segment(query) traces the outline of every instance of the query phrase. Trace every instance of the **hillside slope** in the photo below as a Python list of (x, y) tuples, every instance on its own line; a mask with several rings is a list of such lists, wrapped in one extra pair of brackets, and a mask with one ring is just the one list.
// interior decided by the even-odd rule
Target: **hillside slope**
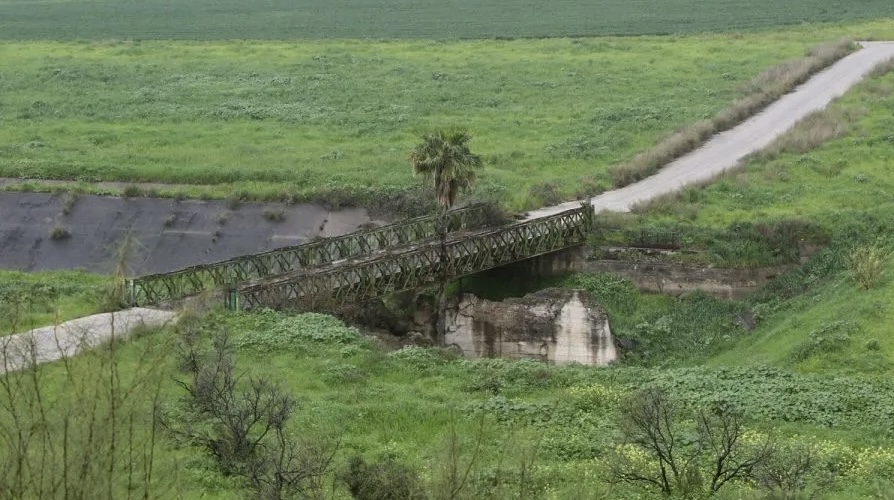
[[(894, 73), (887, 71), (860, 85), (823, 112), (812, 117), (748, 162), (747, 166), (704, 188), (691, 188), (675, 196), (653, 202), (646, 210), (653, 224), (683, 219), (686, 225), (717, 227), (768, 220), (817, 223), (828, 231), (831, 242), (806, 267), (776, 284), (776, 290), (801, 290), (802, 294), (787, 300), (786, 294), (770, 288), (765, 294), (766, 301), (755, 309), (760, 325), (728, 351), (713, 358), (709, 364), (718, 366), (773, 364), (808, 372), (886, 374), (891, 373), (894, 345), (890, 324), (894, 324), (894, 263), (889, 254), (894, 237), (894, 172), (890, 167), (894, 158)], [(861, 289), (852, 272), (854, 259), (866, 261), (866, 250), (876, 248), (882, 252), (878, 283), (870, 290)]]

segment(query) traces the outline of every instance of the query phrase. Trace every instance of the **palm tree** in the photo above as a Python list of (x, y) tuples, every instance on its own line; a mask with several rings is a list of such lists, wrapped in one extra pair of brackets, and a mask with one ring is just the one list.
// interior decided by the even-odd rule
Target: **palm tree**
[(422, 142), (415, 147), (410, 156), (410, 161), (415, 174), (424, 176), (433, 183), (434, 193), (441, 212), (438, 230), (440, 240), (439, 275), (439, 306), (436, 330), (438, 343), (443, 341), (446, 329), (446, 299), (445, 290), (448, 277), (447, 270), (448, 255), (447, 250), (447, 212), (453, 205), (459, 192), (467, 190), (473, 185), (476, 178), (476, 172), (482, 165), (481, 157), (471, 152), (467, 144), (471, 137), (466, 131), (438, 131), (424, 136)]

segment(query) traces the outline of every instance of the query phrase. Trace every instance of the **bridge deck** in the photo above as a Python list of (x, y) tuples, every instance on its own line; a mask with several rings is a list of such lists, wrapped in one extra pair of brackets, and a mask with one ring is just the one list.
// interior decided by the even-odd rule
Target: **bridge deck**
[(547, 217), (515, 223), (497, 228), (451, 234), (447, 242), (447, 260), (441, 263), (440, 242), (435, 238), (405, 246), (306, 270), (300, 270), (273, 277), (245, 282), (239, 285), (231, 306), (247, 309), (259, 307), (284, 308), (313, 308), (322, 305), (335, 305), (425, 286), (437, 282), (443, 274), (452, 279), (577, 245), (585, 241), (592, 211), (585, 206)]

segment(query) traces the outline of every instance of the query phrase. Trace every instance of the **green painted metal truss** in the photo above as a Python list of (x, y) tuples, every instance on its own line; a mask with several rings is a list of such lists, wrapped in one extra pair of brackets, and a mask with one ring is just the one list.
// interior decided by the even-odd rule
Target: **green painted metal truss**
[[(213, 288), (231, 287), (238, 283), (280, 275), (303, 269), (309, 269), (386, 250), (436, 238), (438, 233), (439, 215), (431, 215), (405, 220), (389, 225), (359, 231), (338, 237), (321, 239), (297, 246), (286, 247), (262, 253), (249, 255), (215, 263), (195, 266), (171, 272), (143, 276), (127, 280), (125, 284), (128, 301), (133, 306), (137, 306), (175, 300), (194, 295)], [(447, 212), (446, 226), (450, 232), (483, 228), (487, 226), (491, 211), (487, 205), (478, 204)]]
[(296, 271), (272, 278), (256, 280), (240, 284), (228, 298), (228, 305), (233, 308), (248, 309), (263, 307), (278, 309), (311, 309), (361, 301), (375, 297), (401, 291), (414, 289), (435, 283), (443, 276), (455, 278), (575, 246), (585, 242), (593, 216), (593, 209), (584, 203), (580, 208), (541, 218), (515, 223), (497, 228), (450, 235), (447, 244), (447, 259), (442, 263), (440, 243), (436, 241), (427, 241), (398, 248), (392, 248), (351, 261), (335, 262), (323, 267)]

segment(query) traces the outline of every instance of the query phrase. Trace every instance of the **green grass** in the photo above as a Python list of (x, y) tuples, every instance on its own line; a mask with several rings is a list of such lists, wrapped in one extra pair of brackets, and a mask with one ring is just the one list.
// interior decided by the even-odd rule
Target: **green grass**
[(474, 136), (470, 146), (487, 162), (476, 195), (500, 199), (515, 208), (541, 206), (542, 185), (554, 184), (561, 198), (592, 194), (612, 185), (607, 166), (623, 162), (684, 125), (712, 116), (742, 95), (749, 79), (782, 60), (803, 56), (810, 46), (848, 34), (893, 34), (888, 24), (877, 22), (841, 28), (800, 28), (787, 33), (712, 35), (665, 38), (426, 42), (313, 41), (285, 42), (27, 42), (0, 44), (0, 154), (0, 176), (79, 181), (161, 182), (205, 186), (185, 193), (223, 197), (236, 192), (259, 198), (289, 192), (299, 199), (334, 191), (394, 192), (415, 184), (406, 156), (422, 133), (444, 126), (466, 126)]
[(894, 116), (894, 73), (890, 71), (862, 83), (832, 104), (821, 116), (844, 127), (845, 135), (804, 151), (787, 152), (785, 148), (797, 148), (814, 129), (815, 119), (807, 126), (799, 126), (779, 140), (782, 151), (771, 155), (757, 155), (742, 168), (726, 175), (706, 187), (695, 187), (650, 205), (648, 213), (650, 221), (676, 220), (687, 224), (718, 227), (739, 221), (749, 221), (762, 218), (792, 218), (803, 217), (842, 231), (846, 230), (845, 222), (850, 215), (863, 213), (886, 214), (894, 211), (894, 175), (889, 167), (894, 151)]
[(807, 23), (852, 21), (894, 16), (894, 7), (887, 0), (865, 0), (856, 5), (827, 0), (795, 0), (782, 4), (768, 0), (698, 2), (694, 0), (602, 0), (598, 2), (559, 0), (547, 4), (531, 0), (497, 0), (484, 3), (468, 0), (447, 4), (438, 1), (374, 0), (332, 3), (321, 0), (270, 0), (249, 2), (232, 0), (186, 0), (137, 2), (122, 0), (91, 1), (87, 0), (62, 1), (4, 0), (0, 2), (0, 39), (274, 39), (311, 38), (465, 38), (630, 35), (746, 30)]
[[(764, 303), (758, 311), (766, 320), (759, 328), (710, 361), (713, 366), (772, 364), (810, 373), (890, 375), (894, 353), (894, 338), (890, 337), (891, 305), (894, 301), (894, 259), (888, 257), (877, 286), (865, 291), (854, 278), (849, 260), (855, 248), (871, 245), (890, 250), (894, 237), (894, 174), (889, 167), (894, 156), (894, 71), (866, 81), (834, 103), (829, 110), (782, 138), (771, 153), (756, 156), (739, 170), (706, 187), (688, 189), (681, 194), (654, 202), (642, 217), (649, 223), (714, 228), (772, 220), (802, 220), (821, 225), (829, 233), (829, 249), (818, 254), (809, 266), (778, 281), (755, 300)], [(831, 134), (822, 131), (838, 128), (842, 131)]]
[[(645, 385), (673, 388), (675, 398), (694, 408), (711, 401), (728, 401), (744, 409), (752, 433), (772, 432), (783, 442), (814, 443), (824, 464), (842, 474), (829, 498), (863, 498), (889, 483), (894, 465), (889, 428), (894, 389), (890, 382), (843, 376), (827, 377), (805, 376), (766, 367), (736, 369), (696, 368), (665, 369), (626, 367), (603, 369), (575, 366), (554, 368), (540, 363), (505, 360), (462, 361), (433, 350), (417, 349), (387, 353), (332, 322), (313, 315), (291, 317), (269, 312), (257, 314), (215, 314), (200, 321), (206, 337), (227, 328), (236, 340), (239, 369), (249, 375), (270, 377), (300, 399), (291, 430), (304, 435), (336, 435), (341, 439), (335, 469), (342, 470), (349, 456), (360, 454), (372, 460), (385, 456), (397, 457), (428, 481), (436, 478), (450, 426), (456, 425), (467, 454), (481, 418), (485, 421), (482, 449), (465, 498), (515, 498), (517, 493), (491, 481), (499, 471), (511, 477), (523, 453), (536, 449), (536, 459), (528, 474), (535, 498), (644, 498), (637, 489), (606, 483), (608, 451), (615, 441), (617, 411), (624, 396)], [(225, 499), (241, 497), (235, 483), (216, 472), (210, 459), (192, 448), (178, 448), (165, 437), (155, 452), (155, 487), (164, 497)], [(127, 388), (135, 375), (162, 382), (161, 394), (167, 408), (179, 395), (172, 353), (176, 337), (170, 329), (117, 346), (121, 384)], [(90, 387), (92, 376), (102, 386), (110, 368), (100, 352), (73, 361), (68, 368), (56, 363), (40, 369), (45, 399), (59, 410), (84, 406), (76, 392)], [(150, 391), (139, 391), (127, 399), (125, 414), (149, 415)], [(718, 498), (752, 498), (747, 485), (736, 485)], [(78, 374), (84, 387), (67, 388), (65, 370)], [(86, 422), (79, 422), (67, 431), (76, 439)], [(336, 483), (334, 498), (348, 498), (344, 487)], [(96, 442), (104, 444), (105, 427)]]
[(25, 272), (0, 270), (0, 335), (4, 335), (55, 324), (102, 311), (103, 296), (110, 282), (110, 278), (90, 273), (69, 271)]

